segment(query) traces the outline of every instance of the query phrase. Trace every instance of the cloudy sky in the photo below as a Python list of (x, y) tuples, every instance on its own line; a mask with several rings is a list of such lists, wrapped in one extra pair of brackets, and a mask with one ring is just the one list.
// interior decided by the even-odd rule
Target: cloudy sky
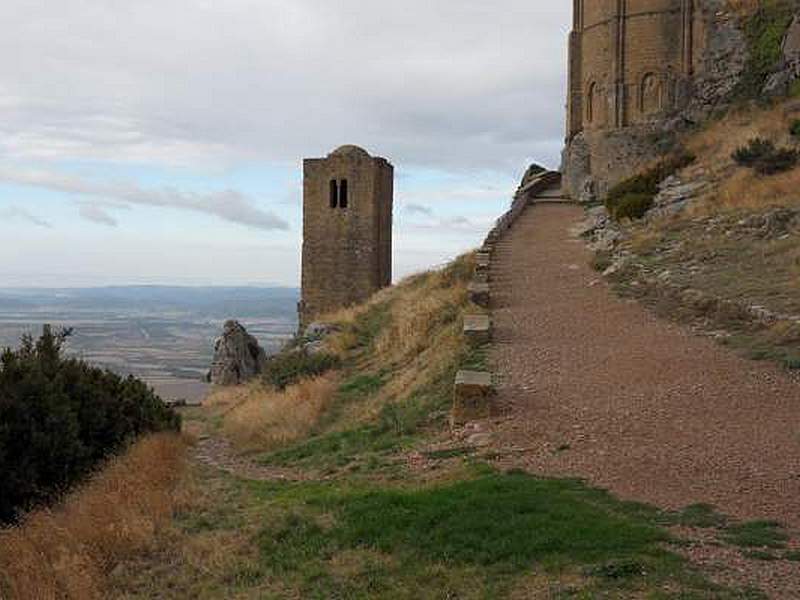
[(520, 175), (532, 160), (556, 167), (563, 135), (566, 41), (571, 3), (561, 0), (407, 0), (401, 3), (353, 0), (4, 0), (0, 5), (0, 205), (0, 286), (87, 286), (117, 284), (298, 284), (301, 235), (301, 158), (323, 156), (340, 144), (355, 143), (391, 160), (396, 168), (395, 266), (398, 276), (440, 262), (479, 243), (492, 220), (504, 210)]

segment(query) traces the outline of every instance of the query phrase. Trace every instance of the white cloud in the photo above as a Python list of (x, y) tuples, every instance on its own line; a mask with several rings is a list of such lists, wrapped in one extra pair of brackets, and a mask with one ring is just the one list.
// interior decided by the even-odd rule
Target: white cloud
[(408, 0), (401, 4), (360, 0), (244, 0), (142, 0), (135, 2), (8, 0), (0, 4), (4, 33), (0, 41), (0, 157), (48, 159), (74, 158), (215, 166), (247, 159), (293, 162), (304, 156), (320, 155), (343, 143), (357, 142), (401, 164), (460, 169), (483, 167), (517, 171), (532, 157), (555, 162), (563, 134), (565, 44), (571, 6), (566, 2), (458, 0)]
[(22, 208), (16, 206), (12, 206), (8, 208), (0, 211), (0, 220), (10, 219), (8, 220), (17, 219), (22, 220), (37, 226), (46, 228), (50, 228), (51, 224), (47, 221), (37, 216)]
[(118, 221), (113, 217), (103, 208), (97, 204), (85, 203), (80, 203), (79, 208), (79, 212), (80, 216), (87, 220), (95, 223), (112, 227), (116, 227), (118, 225)]
[(403, 210), (409, 214), (419, 214), (427, 216), (433, 216), (433, 210), (429, 207), (418, 204), (412, 203), (408, 203), (403, 206)]
[(259, 229), (270, 230), (288, 230), (288, 224), (284, 219), (255, 205), (251, 198), (235, 190), (229, 189), (206, 193), (189, 192), (170, 187), (155, 189), (146, 189), (134, 183), (126, 182), (107, 183), (94, 181), (49, 170), (0, 167), (0, 181), (21, 185), (26, 185), (108, 201), (112, 200), (127, 205), (138, 205), (174, 208), (212, 215), (231, 222)]

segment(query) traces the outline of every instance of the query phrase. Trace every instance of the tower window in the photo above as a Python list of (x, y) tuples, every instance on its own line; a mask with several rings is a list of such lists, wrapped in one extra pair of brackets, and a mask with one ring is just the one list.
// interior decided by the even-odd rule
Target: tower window
[(333, 210), (333, 208), (337, 208), (338, 204), (338, 186), (337, 181), (334, 179), (330, 181), (330, 206)]
[(338, 202), (340, 208), (346, 209), (348, 206), (348, 182), (345, 178), (340, 181), (339, 187)]

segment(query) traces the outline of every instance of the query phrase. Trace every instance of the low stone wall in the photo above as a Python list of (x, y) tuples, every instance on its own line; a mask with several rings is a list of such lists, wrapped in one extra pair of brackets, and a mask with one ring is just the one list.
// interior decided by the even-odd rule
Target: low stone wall
[[(491, 305), (491, 269), (497, 242), (514, 224), (523, 212), (538, 195), (561, 184), (561, 173), (551, 171), (544, 171), (525, 182), (516, 192), (510, 209), (498, 219), (486, 237), (477, 255), (474, 277), (468, 288), (471, 301), (478, 306), (488, 310)], [(472, 420), (490, 417), (494, 412), (493, 400), (494, 394), (493, 375), (487, 371), (462, 370), (457, 373), (454, 389), (454, 399), (451, 422), (456, 426)], [(472, 345), (483, 345), (491, 340), (492, 328), (491, 317), (485, 315), (466, 315), (464, 322), (464, 334)]]

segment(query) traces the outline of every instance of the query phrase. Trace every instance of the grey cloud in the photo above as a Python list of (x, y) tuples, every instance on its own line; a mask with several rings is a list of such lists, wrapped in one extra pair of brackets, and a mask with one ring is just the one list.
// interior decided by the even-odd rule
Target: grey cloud
[(432, 216), (434, 211), (430, 208), (419, 204), (411, 203), (407, 203), (404, 207), (405, 211), (410, 214), (420, 214), (428, 216)]
[(174, 208), (212, 215), (230, 222), (265, 230), (288, 230), (288, 223), (273, 213), (258, 208), (249, 197), (235, 190), (223, 190), (203, 194), (183, 191), (170, 187), (158, 189), (147, 189), (128, 182), (109, 183), (92, 181), (82, 178), (51, 171), (0, 167), (0, 181), (49, 189), (107, 201), (110, 200), (126, 204)]
[(457, 170), (485, 168), (514, 172), (533, 158), (554, 164), (562, 141), (566, 48), (571, 3), (516, 0), (489, 3), (484, 0), (411, 0), (398, 4), (365, 0), (229, 0), (213, 3), (202, 0), (142, 0), (138, 2), (33, 1), (9, 0), (0, 4), (4, 33), (0, 41), (0, 156), (43, 159), (76, 158), (217, 166), (241, 160), (294, 161), (302, 157), (320, 155), (343, 143), (356, 142), (401, 164)]
[(0, 219), (17, 219), (22, 220), (40, 227), (50, 228), (51, 224), (47, 221), (37, 216), (22, 208), (16, 206), (12, 206), (8, 208), (0, 211)]
[(113, 217), (103, 208), (95, 204), (85, 203), (81, 203), (79, 206), (79, 212), (80, 216), (87, 220), (95, 223), (112, 227), (116, 227), (118, 225), (118, 221)]

